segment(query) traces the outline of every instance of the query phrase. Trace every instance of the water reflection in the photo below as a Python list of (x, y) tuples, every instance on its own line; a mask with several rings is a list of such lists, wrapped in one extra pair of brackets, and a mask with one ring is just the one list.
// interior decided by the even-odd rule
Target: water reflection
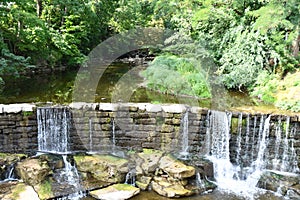
[[(2, 92), (0, 92), (0, 103), (41, 102), (68, 103), (72, 102), (72, 92), (74, 81), (78, 70), (68, 70), (70, 71), (51, 74), (42, 74), (19, 78), (18, 80), (13, 80), (8, 77), (6, 79), (6, 86)], [(136, 86), (131, 90), (130, 102), (170, 103), (193, 102), (193, 106), (197, 106), (223, 110), (235, 107), (250, 107), (255, 105), (245, 93), (226, 91), (218, 95), (218, 98), (208, 99), (198, 99), (191, 97), (181, 97), (172, 95), (162, 94), (158, 92), (149, 90), (143, 87), (143, 77), (140, 76), (140, 71), (135, 71), (134, 73), (130, 73), (130, 79)], [(95, 102), (112, 102), (112, 94), (121, 87), (118, 83), (128, 72), (132, 72), (135, 67), (129, 64), (119, 63), (115, 63), (108, 67), (102, 77), (100, 78), (97, 89), (95, 93)], [(116, 101), (125, 102), (129, 100), (121, 98)], [(142, 71), (145, 66), (139, 67)]]

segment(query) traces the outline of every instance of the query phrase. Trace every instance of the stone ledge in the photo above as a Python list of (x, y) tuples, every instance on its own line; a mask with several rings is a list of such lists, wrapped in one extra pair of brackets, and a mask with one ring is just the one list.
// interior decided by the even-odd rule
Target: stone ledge
[(22, 103), (20, 104), (7, 104), (9, 105), (0, 104), (0, 113), (18, 113), (23, 111), (26, 112), (32, 112), (36, 106), (35, 104)]

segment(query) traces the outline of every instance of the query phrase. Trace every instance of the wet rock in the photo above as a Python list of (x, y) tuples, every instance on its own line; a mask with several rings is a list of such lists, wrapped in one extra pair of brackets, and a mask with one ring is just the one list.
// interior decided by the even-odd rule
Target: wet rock
[(135, 187), (131, 185), (125, 184), (114, 184), (116, 185), (109, 186), (109, 187), (98, 190), (91, 191), (90, 194), (93, 197), (97, 199), (106, 200), (125, 200), (130, 198), (136, 195), (140, 192), (140, 189)]
[(6, 179), (5, 174), (10, 166), (17, 162), (21, 161), (21, 160), (26, 158), (27, 156), (23, 154), (14, 154), (4, 153), (0, 153), (0, 180)]
[(86, 181), (90, 177), (104, 182), (113, 183), (119, 183), (124, 181), (126, 173), (129, 171), (128, 166), (128, 160), (108, 155), (94, 155), (90, 156), (74, 156), (74, 160), (75, 160), (78, 171), (82, 173), (86, 173), (85, 178)]
[(142, 176), (141, 177), (140, 176), (136, 182), (137, 187), (141, 189), (142, 190), (147, 190), (148, 186), (149, 186), (152, 179), (152, 177)]
[(138, 152), (138, 157), (142, 159), (141, 160), (140, 163), (138, 163), (141, 168), (146, 175), (149, 174), (154, 173), (156, 169), (158, 166), (159, 162), (163, 155), (164, 154), (160, 151), (149, 149), (143, 149), (143, 152), (139, 153)]
[(11, 193), (12, 189), (20, 182), (17, 181), (11, 181), (7, 182), (0, 182), (0, 199), (1, 199), (5, 198), (3, 197)]
[(212, 178), (214, 177), (214, 170), (213, 163), (207, 159), (201, 158), (196, 158), (198, 159), (194, 161), (193, 160), (192, 165), (197, 167), (200, 173), (203, 177)]
[(42, 182), (45, 178), (46, 177), (52, 173), (52, 172), (47, 163), (48, 162), (42, 161), (41, 161), (38, 159), (28, 159), (24, 161), (17, 163), (16, 170), (17, 173), (20, 178), (26, 183), (33, 186), (38, 184)]
[(163, 196), (170, 197), (176, 197), (189, 196), (193, 194), (194, 194), (194, 192), (185, 188), (183, 185), (186, 184), (176, 179), (160, 177), (154, 177), (154, 179), (151, 183), (152, 189), (159, 194)]
[(18, 182), (17, 184), (9, 185), (11, 186), (9, 192), (5, 194), (0, 198), (3, 200), (39, 200), (38, 194), (37, 194), (31, 186), (26, 185), (23, 183)]
[(281, 193), (283, 196), (287, 195), (291, 194), (289, 195), (295, 196), (297, 193), (300, 198), (300, 189), (299, 185), (300, 181), (300, 175), (290, 173), (286, 173), (277, 171), (265, 171), (261, 176), (257, 184), (257, 187)]
[(171, 176), (175, 178), (181, 179), (191, 177), (195, 175), (195, 167), (186, 165), (180, 161), (175, 159), (175, 158), (170, 155), (169, 155), (161, 158), (159, 162), (159, 168)]

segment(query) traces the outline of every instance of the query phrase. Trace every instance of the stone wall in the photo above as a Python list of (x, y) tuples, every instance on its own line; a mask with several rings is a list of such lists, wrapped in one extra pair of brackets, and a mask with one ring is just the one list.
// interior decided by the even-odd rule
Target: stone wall
[(14, 104), (10, 105), (0, 105), (0, 152), (21, 153), (30, 153), (37, 149), (37, 125), (35, 109), (35, 105), (25, 104)]
[[(72, 115), (72, 125), (70, 139), (70, 150), (75, 151), (89, 151), (98, 152), (119, 151), (123, 149), (130, 150), (138, 150), (144, 148), (150, 148), (159, 149), (167, 151), (181, 151), (183, 139), (183, 127), (182, 120), (185, 113), (188, 112), (188, 129), (189, 151), (197, 152), (201, 153), (206, 152), (205, 147), (205, 139), (209, 116), (212, 111), (203, 108), (195, 107), (187, 107), (183, 105), (160, 105), (140, 103), (141, 104), (114, 104), (106, 103), (94, 104), (78, 103), (69, 105)], [(27, 153), (35, 154), (38, 149), (37, 138), (38, 133), (36, 111), (38, 106), (29, 104), (14, 104), (12, 105), (0, 105), (0, 152)], [(240, 143), (241, 154), (251, 154), (251, 151), (257, 151), (257, 140), (251, 140), (255, 131), (254, 137), (259, 138), (260, 119), (262, 114), (257, 113), (251, 114), (245, 113), (231, 112), (231, 149), (232, 161), (235, 162), (237, 154), (236, 150), (238, 145), (238, 130), (241, 129), (241, 133), (242, 139)], [(269, 137), (269, 152), (275, 151), (276, 147), (275, 134), (279, 118), (281, 118), (282, 124), (282, 129), (285, 127), (284, 122), (287, 116), (272, 114)], [(290, 119), (290, 127), (295, 127), (295, 134), (288, 137), (294, 139), (294, 147), (300, 161), (300, 116), (292, 116)], [(241, 126), (238, 121), (241, 115)], [(268, 115), (263, 115), (265, 119)], [(281, 134), (284, 135), (284, 129)]]

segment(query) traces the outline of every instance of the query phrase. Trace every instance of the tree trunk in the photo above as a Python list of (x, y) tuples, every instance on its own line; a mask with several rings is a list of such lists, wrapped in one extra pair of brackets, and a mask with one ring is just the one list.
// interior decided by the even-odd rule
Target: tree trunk
[(293, 56), (296, 57), (299, 55), (299, 49), (300, 37), (300, 33), (297, 38), (293, 43), (292, 48)]
[(42, 0), (35, 0), (36, 2), (36, 7), (37, 17), (39, 17), (40, 19), (42, 8)]

